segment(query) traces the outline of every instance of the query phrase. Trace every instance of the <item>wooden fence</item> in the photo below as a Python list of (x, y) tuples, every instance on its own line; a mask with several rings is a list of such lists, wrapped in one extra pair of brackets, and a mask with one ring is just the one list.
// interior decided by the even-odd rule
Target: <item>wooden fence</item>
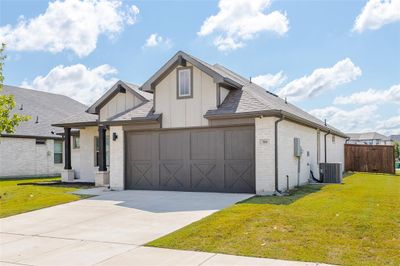
[(345, 171), (377, 172), (378, 173), (388, 173), (395, 174), (395, 155), (394, 146), (390, 145), (365, 145), (349, 144), (345, 144)]

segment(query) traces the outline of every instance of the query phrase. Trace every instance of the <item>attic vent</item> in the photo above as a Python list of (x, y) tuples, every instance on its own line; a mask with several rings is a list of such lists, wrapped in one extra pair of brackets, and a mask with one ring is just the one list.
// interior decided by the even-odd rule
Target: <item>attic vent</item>
[(23, 110), (23, 105), (22, 103), (19, 110)]
[(39, 123), (39, 117), (37, 115), (35, 123), (37, 123), (35, 124)]

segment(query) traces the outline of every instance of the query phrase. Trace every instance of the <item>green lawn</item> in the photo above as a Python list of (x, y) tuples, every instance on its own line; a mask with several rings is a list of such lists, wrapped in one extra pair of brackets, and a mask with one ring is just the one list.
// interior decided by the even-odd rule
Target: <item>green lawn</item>
[(378, 174), (358, 173), (344, 178), (344, 185), (330, 185), (322, 186), (308, 185), (285, 197), (256, 197), (227, 208), (175, 232), (149, 243), (149, 246), (222, 253), (239, 255), (349, 265), (400, 265), (400, 176)]
[(0, 218), (47, 207), (82, 199), (82, 196), (71, 194), (69, 193), (73, 191), (82, 188), (87, 188), (87, 186), (77, 185), (63, 185), (59, 184), (39, 185), (37, 183), (56, 181), (60, 181), (60, 178), (37, 178), (33, 179), (16, 179), (0, 180)]

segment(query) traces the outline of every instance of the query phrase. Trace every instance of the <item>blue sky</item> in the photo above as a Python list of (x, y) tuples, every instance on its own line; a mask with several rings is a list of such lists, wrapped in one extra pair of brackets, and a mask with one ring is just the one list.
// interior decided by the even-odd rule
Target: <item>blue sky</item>
[[(119, 79), (141, 84), (178, 50), (183, 50), (210, 63), (219, 63), (256, 82), (322, 119), (345, 131), (354, 132), (368, 130), (376, 130), (386, 134), (400, 134), (400, 0), (324, 1), (274, 1), (262, 0), (252, 1), (251, 5), (241, 1), (122, 1), (115, 0), (83, 1), (74, 0), (60, 1), (51, 7), (48, 1), (0, 0), (0, 41), (7, 43), (7, 59), (4, 70), (6, 84), (28, 87), (51, 92), (62, 93), (89, 104), (114, 82)], [(74, 18), (83, 22), (75, 24)], [(78, 14), (86, 14), (82, 20)], [(100, 11), (100, 2), (104, 5)]]

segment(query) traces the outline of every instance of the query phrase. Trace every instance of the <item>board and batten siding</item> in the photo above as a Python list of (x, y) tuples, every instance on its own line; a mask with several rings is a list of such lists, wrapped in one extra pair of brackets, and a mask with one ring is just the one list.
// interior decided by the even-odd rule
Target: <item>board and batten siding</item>
[(106, 104), (100, 109), (100, 120), (102, 121), (106, 120), (111, 117), (137, 106), (142, 103), (142, 100), (128, 90), (127, 89), (126, 93), (119, 93), (116, 95)]
[[(196, 67), (193, 66), (193, 98), (177, 99), (177, 70), (175, 69), (169, 73), (166, 77), (157, 84), (155, 90), (155, 113), (162, 113), (162, 128), (208, 126), (208, 120), (203, 117), (208, 110), (217, 108), (216, 85), (213, 78)], [(189, 63), (188, 66), (192, 66)]]

